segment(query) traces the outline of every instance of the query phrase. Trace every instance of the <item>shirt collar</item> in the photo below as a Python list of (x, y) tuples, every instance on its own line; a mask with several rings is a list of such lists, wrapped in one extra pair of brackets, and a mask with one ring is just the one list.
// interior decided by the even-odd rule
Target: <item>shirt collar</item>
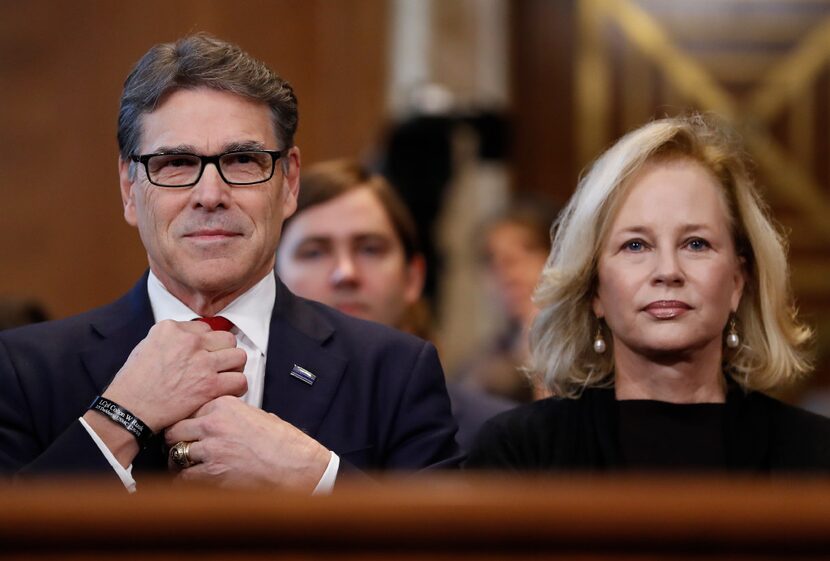
[[(247, 291), (234, 300), (216, 315), (225, 317), (232, 322), (241, 333), (248, 337), (261, 353), (266, 354), (271, 318), (276, 296), (276, 283), (274, 274), (270, 273)], [(151, 270), (149, 274), (147, 284), (148, 294), (155, 322), (169, 319), (176, 321), (190, 321), (200, 316), (171, 294)]]

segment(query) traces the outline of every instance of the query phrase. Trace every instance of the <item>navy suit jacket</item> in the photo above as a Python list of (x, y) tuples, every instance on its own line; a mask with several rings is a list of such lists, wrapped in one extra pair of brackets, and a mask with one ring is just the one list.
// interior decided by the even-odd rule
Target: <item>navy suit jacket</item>
[[(371, 322), (354, 319), (326, 306), (294, 296), (277, 278), (277, 294), (270, 327), (262, 408), (293, 424), (341, 457), (341, 471), (354, 467), (364, 470), (411, 470), (458, 465), (460, 459), (454, 437), (456, 430), (436, 349), (429, 343)], [(103, 393), (134, 347), (146, 336), (154, 321), (147, 293), (146, 273), (131, 291), (114, 303), (70, 318), (0, 332), (0, 473), (110, 473), (115, 477), (113, 470), (78, 420), (96, 395)], [(166, 469), (166, 451), (160, 434), (133, 461), (133, 476), (139, 481), (143, 473)], [(295, 364), (317, 375), (312, 386), (290, 375)]]

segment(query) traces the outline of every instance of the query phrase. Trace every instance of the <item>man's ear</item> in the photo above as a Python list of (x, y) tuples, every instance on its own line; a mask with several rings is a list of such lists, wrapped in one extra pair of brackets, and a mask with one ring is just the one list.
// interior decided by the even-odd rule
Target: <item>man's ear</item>
[(420, 298), (424, 287), (426, 270), (426, 262), (423, 254), (417, 254), (409, 260), (406, 266), (406, 284), (404, 292), (404, 298), (407, 305), (412, 305)]
[(135, 202), (135, 195), (134, 191), (135, 181), (130, 178), (130, 162), (126, 161), (119, 157), (118, 165), (121, 196), (124, 209), (124, 216), (127, 223), (133, 226), (137, 226), (137, 220)]
[(293, 146), (285, 156), (288, 169), (284, 170), (282, 190), (283, 204), (283, 220), (289, 217), (296, 211), (300, 180), (300, 169), (301, 159), (299, 147)]

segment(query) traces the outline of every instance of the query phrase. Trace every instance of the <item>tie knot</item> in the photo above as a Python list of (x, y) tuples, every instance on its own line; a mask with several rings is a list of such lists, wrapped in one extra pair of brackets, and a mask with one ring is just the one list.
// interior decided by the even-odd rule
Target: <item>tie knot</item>
[(217, 316), (213, 317), (204, 317), (196, 318), (196, 321), (200, 321), (205, 323), (209, 325), (212, 330), (217, 331), (229, 331), (235, 326), (232, 322), (226, 318), (221, 316)]

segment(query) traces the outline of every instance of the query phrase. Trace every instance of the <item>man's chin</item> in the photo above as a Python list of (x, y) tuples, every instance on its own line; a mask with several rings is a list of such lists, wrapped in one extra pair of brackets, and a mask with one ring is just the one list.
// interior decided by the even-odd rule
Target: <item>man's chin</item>
[[(240, 293), (261, 280), (262, 276), (248, 268), (238, 267), (238, 260), (228, 259), (213, 259), (197, 262), (181, 271), (180, 267), (180, 274), (176, 276), (179, 287), (187, 292), (211, 298), (236, 293)], [(168, 285), (161, 277), (163, 284)], [(168, 290), (173, 291), (169, 285)]]

